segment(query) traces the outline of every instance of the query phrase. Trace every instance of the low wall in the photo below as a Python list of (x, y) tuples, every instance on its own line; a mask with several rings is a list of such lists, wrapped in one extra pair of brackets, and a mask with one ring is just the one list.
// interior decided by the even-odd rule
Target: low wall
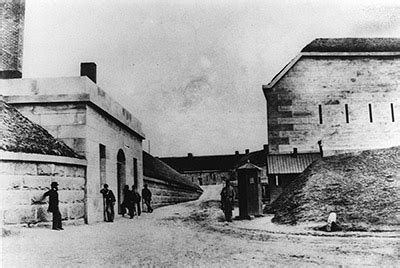
[(3, 224), (33, 224), (52, 220), (52, 214), (47, 212), (48, 204), (48, 197), (41, 202), (39, 201), (45, 192), (49, 190), (51, 182), (56, 181), (59, 185), (58, 189), (61, 215), (63, 220), (70, 220), (85, 219), (85, 186), (86, 160), (65, 157), (35, 154), (31, 154), (4, 152), (0, 152), (0, 170), (1, 210), (2, 220)]
[(144, 179), (144, 184), (147, 184), (149, 189), (152, 193), (152, 207), (155, 208), (168, 205), (194, 200), (198, 199), (202, 192), (200, 190), (196, 190), (180, 184), (169, 182), (164, 181), (157, 179), (145, 176)]

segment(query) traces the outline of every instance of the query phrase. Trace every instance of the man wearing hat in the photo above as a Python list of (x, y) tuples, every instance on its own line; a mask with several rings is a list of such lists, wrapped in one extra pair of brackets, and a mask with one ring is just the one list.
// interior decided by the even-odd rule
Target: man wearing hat
[(63, 230), (62, 226), (61, 215), (59, 209), (58, 188), (58, 183), (56, 182), (52, 182), (51, 185), (51, 189), (48, 191), (43, 195), (43, 199), (49, 196), (49, 203), (48, 212), (50, 212), (53, 214), (53, 218), (52, 229), (55, 230)]
[(233, 187), (230, 184), (230, 180), (224, 177), (225, 181), (225, 187), (222, 189), (221, 194), (221, 207), (224, 212), (226, 222), (232, 222), (232, 212), (234, 204), (235, 194)]

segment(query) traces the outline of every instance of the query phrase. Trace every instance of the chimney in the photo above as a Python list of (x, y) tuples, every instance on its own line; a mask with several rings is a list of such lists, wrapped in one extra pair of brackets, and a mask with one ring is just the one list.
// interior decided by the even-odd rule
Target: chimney
[(96, 83), (96, 77), (97, 67), (95, 63), (93, 62), (84, 62), (86, 63), (81, 63), (81, 67), (80, 74), (82, 76), (86, 76), (90, 79), (95, 83)]
[(249, 152), (249, 149), (246, 149), (245, 152), (246, 155), (249, 154), (250, 150)]
[(194, 156), (193, 155), (192, 153), (188, 153), (188, 157), (190, 158)]
[(322, 140), (319, 140), (318, 142), (320, 154), (321, 157), (323, 157), (323, 153)]
[(264, 144), (263, 147), (264, 153), (268, 155), (269, 153), (269, 145), (268, 144)]
[(297, 156), (297, 152), (298, 154), (297, 149), (298, 148), (293, 148), (293, 154), (292, 155), (295, 159)]
[(239, 151), (235, 151), (235, 155), (238, 156), (239, 155)]
[(0, 54), (0, 79), (22, 78), (22, 65), (23, 43), (24, 17), (25, 11), (25, 0), (15, 0), (11, 1), (2, 1), (0, 16), (1, 25), (0, 32), (1, 39)]

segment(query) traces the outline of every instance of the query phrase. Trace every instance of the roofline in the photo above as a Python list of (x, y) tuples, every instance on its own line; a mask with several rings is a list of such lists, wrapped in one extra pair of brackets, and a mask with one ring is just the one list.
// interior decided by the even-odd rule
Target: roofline
[[(145, 135), (142, 130), (140, 121), (136, 118), (126, 109), (116, 101), (96, 84), (86, 76), (72, 76), (71, 77), (39, 78), (7, 79), (0, 80), (0, 93), (5, 101), (10, 104), (44, 103), (77, 102), (84, 102), (88, 103), (102, 111), (116, 121), (124, 125), (132, 132), (141, 139), (145, 139)], [(125, 113), (129, 113), (129, 119)]]
[(82, 166), (87, 166), (87, 160), (78, 158), (63, 156), (43, 154), (32, 153), (16, 152), (0, 151), (0, 161), (18, 161), (37, 162), (41, 162), (61, 164), (77, 165)]
[(14, 105), (32, 104), (45, 103), (84, 103), (98, 109), (122, 125), (131, 132), (142, 139), (145, 139), (145, 134), (138, 130), (133, 128), (131, 125), (125, 122), (116, 114), (108, 110), (88, 93), (81, 93), (79, 94), (57, 95), (45, 95), (45, 101), (44, 99), (44, 95), (13, 95), (3, 96), (4, 101), (9, 104)]
[(290, 61), (271, 81), (271, 82), (266, 85), (262, 86), (265, 97), (266, 95), (266, 90), (268, 90), (275, 86), (290, 69), (303, 57), (311, 56), (322, 57), (344, 57), (367, 56), (375, 57), (380, 56), (400, 56), (400, 52), (300, 52), (297, 56)]

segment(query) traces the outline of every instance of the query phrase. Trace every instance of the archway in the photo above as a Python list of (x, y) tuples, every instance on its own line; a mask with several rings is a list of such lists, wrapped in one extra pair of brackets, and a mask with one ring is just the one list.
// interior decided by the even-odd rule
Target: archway
[(117, 193), (118, 191), (117, 198), (118, 214), (121, 214), (121, 206), (123, 199), (123, 194), (122, 192), (124, 187), (126, 183), (126, 161), (124, 153), (122, 149), (121, 148), (118, 152), (117, 157)]

